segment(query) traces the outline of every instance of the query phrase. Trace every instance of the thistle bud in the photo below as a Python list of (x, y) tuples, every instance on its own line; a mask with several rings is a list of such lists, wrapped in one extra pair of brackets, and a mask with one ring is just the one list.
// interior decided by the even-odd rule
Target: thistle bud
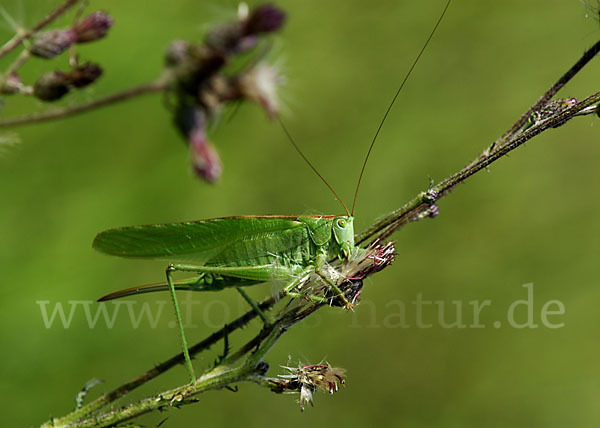
[(285, 20), (285, 14), (282, 10), (271, 4), (266, 4), (257, 7), (253, 10), (245, 21), (244, 25), (246, 34), (256, 34), (277, 31), (283, 24)]
[(95, 41), (106, 36), (107, 33), (114, 21), (112, 17), (106, 13), (101, 11), (97, 11), (84, 18), (75, 24), (72, 29), (76, 36), (76, 43), (85, 43)]
[(97, 64), (87, 62), (87, 63), (75, 66), (72, 70), (68, 75), (69, 76), (70, 84), (77, 88), (82, 88), (92, 83), (98, 79), (103, 73), (102, 68)]
[(43, 74), (35, 83), (33, 90), (33, 95), (40, 100), (49, 102), (58, 100), (68, 93), (70, 89), (69, 84), (69, 75), (60, 71), (52, 71)]
[(53, 58), (61, 53), (71, 46), (76, 40), (76, 34), (71, 30), (54, 30), (37, 33), (33, 38), (32, 43), (30, 50), (31, 54), (35, 56), (47, 59)]

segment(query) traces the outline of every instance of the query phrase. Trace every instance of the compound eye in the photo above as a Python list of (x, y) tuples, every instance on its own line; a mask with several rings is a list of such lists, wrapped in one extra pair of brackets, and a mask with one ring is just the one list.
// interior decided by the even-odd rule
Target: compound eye
[(345, 219), (338, 219), (337, 222), (338, 227), (343, 228), (347, 227), (346, 226), (346, 222)]

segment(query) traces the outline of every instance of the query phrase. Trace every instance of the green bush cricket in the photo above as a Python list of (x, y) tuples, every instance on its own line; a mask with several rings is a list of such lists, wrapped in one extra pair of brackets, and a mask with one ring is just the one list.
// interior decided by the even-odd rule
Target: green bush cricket
[[(344, 215), (307, 216), (242, 216), (218, 218), (197, 221), (125, 227), (107, 230), (98, 234), (93, 243), (94, 248), (106, 254), (129, 258), (160, 259), (170, 263), (166, 270), (166, 283), (141, 286), (115, 292), (98, 300), (102, 301), (142, 293), (169, 290), (175, 311), (187, 368), (193, 383), (195, 377), (189, 354), (175, 292), (176, 289), (199, 291), (216, 291), (233, 286), (255, 310), (266, 324), (270, 321), (244, 291), (244, 287), (275, 280), (284, 280), (283, 294), (293, 297), (302, 297), (321, 302), (330, 302), (337, 297), (347, 309), (352, 309), (353, 304), (340, 289), (340, 283), (347, 279), (338, 277), (326, 269), (328, 262), (335, 260), (347, 261), (359, 256), (364, 250), (355, 245), (353, 215), (360, 184), (369, 156), (379, 133), (400, 92), (438, 27), (449, 5), (448, 1), (437, 22), (399, 87), (379, 125), (366, 156), (358, 179), (351, 212), (347, 208), (342, 200), (301, 151), (281, 121), (281, 126), (294, 148), (332, 192), (345, 209)], [(316, 274), (332, 293), (324, 295), (315, 295), (299, 288), (311, 274)], [(174, 281), (171, 274), (175, 271), (195, 272), (198, 276), (188, 280)]]

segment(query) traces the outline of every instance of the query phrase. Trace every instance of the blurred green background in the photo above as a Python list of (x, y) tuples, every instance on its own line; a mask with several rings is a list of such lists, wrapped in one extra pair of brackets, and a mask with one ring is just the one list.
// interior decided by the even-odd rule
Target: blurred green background
[[(598, 118), (584, 117), (541, 136), (473, 178), (440, 202), (440, 217), (409, 226), (394, 237), (399, 256), (393, 266), (366, 282), (362, 304), (354, 314), (328, 308), (290, 331), (268, 357), (272, 374), (281, 373), (277, 365), (327, 361), (348, 370), (347, 387), (335, 396), (316, 395), (316, 406), (301, 414), (295, 396), (277, 396), (252, 384), (242, 384), (237, 395), (224, 390), (205, 393), (198, 404), (164, 414), (151, 414), (141, 419), (149, 427), (168, 415), (168, 426), (308, 426), (505, 427), (596, 427), (600, 423), (599, 300), (600, 205), (597, 199), (600, 154)], [(196, 180), (190, 171), (188, 154), (159, 96), (152, 95), (64, 121), (12, 129), (22, 142), (4, 149), (0, 159), (0, 257), (3, 274), (0, 307), (3, 426), (37, 426), (52, 415), (59, 416), (71, 410), (75, 393), (92, 377), (106, 380), (90, 396), (109, 390), (178, 352), (177, 337), (169, 325), (171, 310), (166, 304), (155, 329), (145, 322), (134, 328), (123, 305), (111, 329), (102, 321), (90, 329), (81, 305), (76, 308), (69, 329), (57, 321), (46, 329), (38, 301), (48, 301), (49, 312), (60, 302), (68, 313), (70, 301), (89, 301), (116, 289), (162, 280), (165, 264), (108, 258), (93, 251), (90, 243), (97, 232), (110, 227), (247, 214), (340, 213), (338, 203), (293, 151), (279, 128), (255, 105), (244, 105), (232, 120), (211, 132), (226, 167), (221, 181), (213, 187)], [(531, 104), (599, 37), (598, 23), (578, 0), (508, 1), (499, 2), (455, 1), (385, 126), (369, 164), (357, 207), (356, 226), (359, 231), (427, 187), (431, 176), (437, 181), (462, 167), (507, 128)], [(395, 89), (440, 13), (444, 1), (324, 1), (278, 2), (290, 15), (277, 44), (277, 59), (288, 79), (282, 91), (287, 124), (310, 158), (347, 201), (351, 200), (357, 175), (369, 141)], [(82, 58), (100, 62), (107, 72), (94, 88), (66, 99), (62, 105), (71, 105), (152, 79), (160, 72), (164, 49), (173, 38), (200, 40), (207, 27), (233, 14), (235, 1), (149, 1), (142, 2), (92, 1), (89, 10), (104, 9), (116, 18), (108, 39), (79, 49)], [(216, 326), (245, 308), (233, 291), (194, 296), (194, 327), (186, 330), (192, 343), (204, 337)], [(434, 326), (417, 329), (414, 302), (420, 292), (423, 300), (445, 302), (447, 323), (455, 319), (453, 301), (462, 302), (464, 324), (472, 324), (471, 301), (492, 301), (481, 313), (482, 328), (442, 328), (436, 307), (426, 307), (422, 320)], [(533, 283), (533, 315), (540, 328), (515, 329), (506, 322), (509, 305), (527, 297), (526, 283)], [(28, 25), (38, 21), (56, 2), (5, 0), (1, 6)], [(597, 59), (560, 95), (583, 97), (599, 89)], [(133, 394), (140, 397), (186, 381), (181, 367)], [(548, 318), (565, 326), (553, 330), (540, 324), (541, 308), (549, 299), (563, 302), (566, 314)], [(38, 102), (8, 97), (1, 114), (8, 116), (45, 108)], [(63, 57), (53, 63), (33, 59), (23, 70), (23, 79), (31, 81), (43, 71), (65, 65)], [(134, 308), (146, 302), (154, 312), (167, 295), (146, 295)], [(196, 361), (199, 368), (209, 366), (219, 347)], [(398, 327), (400, 301), (406, 306), (406, 328)], [(270, 292), (267, 285), (251, 291), (257, 298)], [(526, 319), (522, 305), (516, 311), (518, 322)], [(2, 41), (11, 36), (7, 25), (3, 25)], [(231, 338), (233, 346), (242, 344), (243, 336)]]

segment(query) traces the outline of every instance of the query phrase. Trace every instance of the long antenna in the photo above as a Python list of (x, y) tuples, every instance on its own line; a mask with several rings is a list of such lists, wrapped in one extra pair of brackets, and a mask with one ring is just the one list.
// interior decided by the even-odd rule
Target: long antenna
[(391, 102), (388, 106), (382, 119), (372, 140), (366, 156), (361, 169), (357, 184), (353, 201), (351, 214), (353, 215), (357, 199), (359, 189), (366, 166), (374, 145), (383, 126), (395, 102), (411, 74), (434, 35), (442, 20), (452, 0), (448, 0), (434, 27), (420, 51), (414, 60), (409, 70), (404, 77)]
[(278, 115), (277, 118), (283, 130), (290, 142), (303, 159), (330, 190), (343, 207), (347, 215), (350, 216), (350, 212), (342, 200), (332, 187), (318, 171), (304, 154), (294, 140), (281, 119)]

